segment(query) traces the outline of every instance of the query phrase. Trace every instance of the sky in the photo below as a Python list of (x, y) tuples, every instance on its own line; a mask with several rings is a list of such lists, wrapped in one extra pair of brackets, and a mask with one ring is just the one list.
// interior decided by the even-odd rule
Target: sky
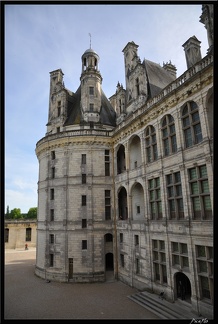
[(208, 48), (207, 33), (203, 24), (199, 22), (202, 11), (202, 5), (188, 4), (139, 4), (118, 4), (114, 5), (106, 4), (65, 4), (58, 4), (6, 4), (5, 9), (5, 137), (5, 213), (8, 205), (10, 211), (15, 208), (20, 208), (22, 213), (27, 213), (30, 208), (38, 206), (37, 192), (38, 172), (39, 166), (35, 150), (37, 141), (45, 136), (48, 116), (50, 72), (61, 68), (64, 74), (64, 83), (66, 88), (74, 92), (79, 88), (82, 68), (81, 56), (90, 47), (97, 52), (100, 58), (99, 69), (103, 78), (102, 89), (108, 98), (115, 93), (118, 80), (125, 89), (124, 57), (122, 51), (128, 42), (134, 41), (138, 46), (138, 55), (142, 61), (146, 59), (162, 65), (170, 61), (177, 69), (177, 78), (186, 71), (186, 62), (184, 49), (182, 45), (192, 36), (196, 36), (201, 43), (201, 53), (203, 58), (206, 54)]

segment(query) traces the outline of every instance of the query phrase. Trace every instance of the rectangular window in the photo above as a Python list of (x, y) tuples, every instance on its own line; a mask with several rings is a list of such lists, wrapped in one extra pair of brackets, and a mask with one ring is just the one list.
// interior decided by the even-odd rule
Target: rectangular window
[(7, 228), (5, 228), (5, 243), (9, 242), (9, 229)]
[(54, 200), (54, 189), (52, 189), (54, 188), (50, 189), (50, 200)]
[(31, 241), (31, 235), (32, 229), (30, 228), (26, 228), (26, 241)]
[(49, 236), (49, 240), (50, 244), (54, 244), (54, 234), (50, 234)]
[(52, 267), (54, 266), (54, 255), (53, 254), (49, 254), (49, 266)]
[(82, 240), (82, 250), (87, 250), (87, 240)]
[(136, 247), (138, 244), (139, 246), (139, 235), (134, 235), (134, 239)]
[(158, 177), (159, 178), (155, 178), (148, 181), (149, 195), (149, 200), (151, 219), (154, 220), (162, 219), (162, 208), (161, 197), (160, 182), (160, 178)]
[(86, 164), (86, 154), (82, 154), (82, 162), (81, 160), (82, 164)]
[(169, 215), (169, 219), (184, 219), (184, 213), (183, 202), (182, 189), (180, 172), (176, 172), (170, 174), (166, 176), (167, 190), (168, 197)]
[(82, 195), (82, 206), (86, 206), (86, 195)]
[(90, 103), (90, 112), (93, 112), (94, 110), (94, 104), (92, 103)]
[(178, 267), (182, 269), (185, 268), (189, 268), (188, 250), (187, 244), (185, 243), (171, 242), (172, 250), (172, 265), (176, 267), (178, 270)]
[(82, 228), (87, 228), (87, 219), (82, 219)]
[(202, 165), (202, 166), (192, 168), (188, 170), (189, 174), (189, 179), (190, 191), (192, 206), (193, 214), (193, 218), (196, 219), (202, 219), (200, 220), (208, 219), (212, 219), (212, 209), (210, 196), (209, 191), (209, 185), (207, 173), (206, 165)]
[(106, 220), (110, 220), (111, 218), (111, 191), (109, 190), (105, 190), (105, 218)]
[(58, 117), (60, 116), (61, 112), (61, 107), (57, 107), (57, 111)]
[(86, 174), (82, 174), (82, 184), (86, 184)]
[(89, 93), (90, 95), (94, 95), (94, 87), (89, 87)]
[(137, 206), (137, 214), (140, 214), (140, 206)]
[(214, 274), (213, 267), (213, 247), (203, 246), (198, 246), (197, 244), (196, 249), (196, 254), (197, 268), (200, 284), (201, 294), (202, 298), (211, 299), (209, 300), (213, 301), (214, 290), (213, 285), (214, 287), (213, 276), (213, 272)]
[(140, 271), (140, 261), (137, 257), (136, 259), (136, 273), (137, 275)]
[(124, 268), (125, 264), (124, 263), (124, 255), (122, 254), (120, 254), (120, 263), (122, 268)]
[(153, 254), (152, 252), (153, 258), (153, 264), (155, 276), (155, 280), (161, 283), (162, 284), (167, 284), (167, 279), (166, 260), (165, 245), (165, 241), (159, 240), (152, 240)]
[(120, 243), (123, 243), (123, 233), (120, 233)]
[(110, 176), (110, 157), (109, 153), (110, 154), (109, 150), (105, 150), (105, 176)]
[(51, 176), (53, 180), (55, 177), (55, 167), (52, 167), (51, 170)]
[(54, 221), (54, 209), (50, 209), (50, 221)]
[(51, 159), (54, 160), (55, 158), (55, 151), (51, 151)]
[(60, 127), (57, 127), (57, 133), (60, 133)]

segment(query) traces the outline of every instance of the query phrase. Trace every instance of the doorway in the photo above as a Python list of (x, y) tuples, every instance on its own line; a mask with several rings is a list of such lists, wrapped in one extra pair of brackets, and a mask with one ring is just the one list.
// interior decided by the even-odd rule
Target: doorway
[(184, 300), (190, 303), (191, 303), (191, 286), (189, 278), (183, 273), (179, 272), (178, 271), (175, 275), (176, 283), (176, 296), (174, 296), (178, 299)]

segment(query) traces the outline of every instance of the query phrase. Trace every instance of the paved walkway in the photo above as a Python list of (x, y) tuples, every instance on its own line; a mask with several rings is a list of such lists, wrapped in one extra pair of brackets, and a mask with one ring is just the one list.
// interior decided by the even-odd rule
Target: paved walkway
[(6, 250), (5, 255), (5, 304), (3, 318), (7, 320), (47, 319), (84, 319), (88, 320), (93, 319), (112, 319), (141, 319), (152, 320), (159, 319), (158, 316), (129, 299), (128, 296), (138, 292), (138, 290), (130, 287), (119, 281), (100, 283), (85, 283), (81, 284), (77, 283), (63, 283), (53, 282), (47, 283), (44, 279), (37, 277), (34, 273), (36, 253), (35, 249), (26, 250)]

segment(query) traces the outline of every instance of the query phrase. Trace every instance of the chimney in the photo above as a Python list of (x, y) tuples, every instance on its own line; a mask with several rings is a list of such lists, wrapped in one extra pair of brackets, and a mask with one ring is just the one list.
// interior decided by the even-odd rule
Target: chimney
[(187, 68), (188, 69), (194, 65), (199, 61), (201, 60), (201, 55), (200, 44), (201, 42), (194, 36), (192, 36), (182, 45), (184, 48), (186, 58)]
[(170, 60), (168, 64), (168, 62), (166, 63), (163, 62), (163, 68), (171, 75), (172, 75), (175, 80), (177, 76), (176, 77), (176, 72), (177, 70), (175, 66), (175, 65), (172, 64)]

